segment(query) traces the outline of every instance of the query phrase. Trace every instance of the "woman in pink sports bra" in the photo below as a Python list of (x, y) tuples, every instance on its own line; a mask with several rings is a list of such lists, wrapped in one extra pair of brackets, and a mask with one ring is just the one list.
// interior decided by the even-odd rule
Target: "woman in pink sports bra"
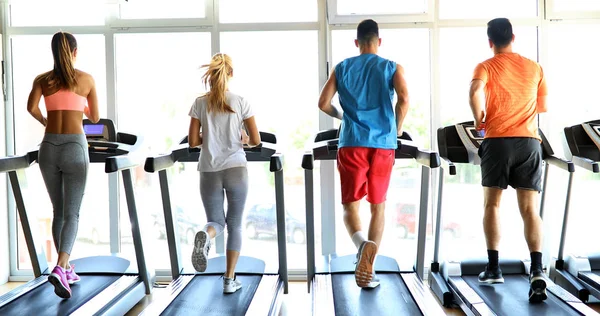
[[(91, 75), (74, 68), (77, 52), (77, 43), (74, 35), (59, 31), (52, 37), (51, 46), (54, 62), (53, 69), (37, 76), (34, 81), (27, 103), (28, 112), (38, 121), (46, 127), (44, 137), (39, 148), (38, 162), (53, 208), (52, 232), (55, 246), (58, 252), (58, 261), (48, 279), (55, 288), (55, 293), (61, 298), (71, 298), (70, 284), (78, 282), (79, 278), (69, 263), (70, 254), (77, 235), (80, 208), (86, 184), (89, 161), (87, 140), (83, 131), (82, 120), (84, 115), (94, 123), (99, 121), (97, 94), (94, 80)], [(38, 103), (43, 95), (47, 112), (47, 118), (43, 116)]]

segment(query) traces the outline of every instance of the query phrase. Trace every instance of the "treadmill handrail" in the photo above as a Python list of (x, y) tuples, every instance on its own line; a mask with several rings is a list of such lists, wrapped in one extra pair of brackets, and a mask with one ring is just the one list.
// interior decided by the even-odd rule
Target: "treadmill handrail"
[(456, 175), (456, 165), (448, 159), (440, 156), (440, 160), (441, 164), (440, 165), (441, 169), (445, 170), (447, 171), (449, 175)]
[(597, 161), (594, 161), (588, 158), (583, 157), (574, 155), (572, 158), (572, 162), (576, 165), (584, 168), (590, 171), (595, 173), (599, 173), (600, 169)]
[[(398, 138), (397, 141), (398, 146), (396, 150), (396, 158), (399, 159), (405, 158), (397, 155), (408, 155), (414, 159), (420, 164), (432, 168), (436, 168), (441, 165), (439, 153), (433, 151), (420, 149), (414, 141)], [(313, 160), (335, 160), (336, 155), (331, 155), (332, 152), (338, 150), (338, 138), (334, 139), (324, 140), (317, 142), (315, 142), (312, 147)], [(303, 164), (303, 169), (309, 169), (307, 165)]]
[(35, 151), (31, 151), (24, 155), (18, 156), (9, 156), (0, 158), (0, 172), (8, 172), (27, 168), (37, 160), (37, 156), (38, 152), (36, 149)]
[(571, 161), (566, 160), (553, 155), (551, 156), (546, 156), (544, 160), (548, 163), (566, 171), (571, 172), (569, 173), (575, 172), (575, 164)]
[(124, 150), (124, 154), (117, 153), (116, 155), (112, 156), (106, 158), (105, 163), (105, 173), (111, 173), (123, 170), (128, 169), (134, 168), (140, 165), (143, 159), (140, 155), (141, 144), (143, 143), (143, 137), (136, 135), (127, 134), (123, 133), (118, 134), (125, 135), (135, 137), (135, 144), (126, 144), (118, 142), (117, 143), (119, 146), (117, 150), (122, 148)]

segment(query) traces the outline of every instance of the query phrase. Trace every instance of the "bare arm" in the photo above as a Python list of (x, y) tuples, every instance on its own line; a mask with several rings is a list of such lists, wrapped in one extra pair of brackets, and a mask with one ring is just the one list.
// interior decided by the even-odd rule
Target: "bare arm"
[(401, 136), (403, 132), (402, 129), (403, 122), (407, 114), (409, 107), (409, 96), (406, 81), (404, 77), (404, 71), (402, 66), (397, 65), (397, 69), (394, 75), (393, 79), (393, 83), (397, 96), (397, 102), (395, 106), (395, 112), (397, 128), (397, 135)]
[(201, 125), (200, 121), (197, 119), (192, 117), (190, 121), (190, 124), (188, 134), (188, 141), (189, 147), (193, 148), (196, 147), (200, 146), (202, 143), (202, 139), (200, 135), (200, 131)]
[(40, 123), (45, 126), (47, 125), (47, 121), (41, 112), (39, 106), (39, 102), (41, 98), (42, 94), (42, 88), (41, 83), (39, 77), (34, 79), (32, 89), (29, 95), (27, 103), (27, 109), (30, 114)]
[(485, 84), (482, 80), (474, 79), (471, 83), (470, 87), (469, 98), (469, 103), (471, 108), (475, 123), (475, 127), (479, 130), (484, 128), (483, 122), (484, 120), (485, 114), (484, 110), (485, 106), (485, 95), (484, 88)]
[(252, 116), (245, 120), (244, 119), (244, 124), (248, 132), (249, 139), (247, 143), (250, 147), (258, 146), (261, 143), (260, 134), (257, 127), (254, 116)]
[(89, 92), (87, 96), (87, 101), (88, 105), (84, 109), (84, 113), (88, 119), (94, 123), (96, 123), (100, 120), (98, 106), (98, 101), (95, 82), (92, 76), (88, 75), (88, 79), (91, 86)]
[(333, 70), (329, 78), (323, 88), (320, 94), (318, 107), (322, 111), (332, 117), (337, 118), (341, 120), (343, 117), (343, 112), (334, 106), (331, 102), (334, 96), (337, 91), (337, 85), (335, 73), (335, 70)]

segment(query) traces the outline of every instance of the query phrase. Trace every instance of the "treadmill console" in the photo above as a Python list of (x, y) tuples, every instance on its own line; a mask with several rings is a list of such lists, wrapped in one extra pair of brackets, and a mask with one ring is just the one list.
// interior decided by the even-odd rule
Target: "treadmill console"
[(88, 125), (83, 125), (84, 131), (88, 140), (107, 141), (108, 141), (108, 133), (104, 125), (102, 124), (86, 124)]
[(476, 129), (473, 122), (464, 122), (455, 125), (456, 131), (459, 137), (467, 151), (469, 157), (469, 161), (477, 165), (480, 164), (480, 158), (478, 155), (478, 150), (484, 139), (485, 130), (480, 130), (480, 131)]

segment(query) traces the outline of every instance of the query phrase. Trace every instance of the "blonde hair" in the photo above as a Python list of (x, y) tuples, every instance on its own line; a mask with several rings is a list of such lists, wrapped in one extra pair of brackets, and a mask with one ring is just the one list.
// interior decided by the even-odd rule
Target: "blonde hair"
[(202, 80), (205, 86), (209, 85), (210, 89), (206, 94), (208, 101), (207, 112), (234, 113), (236, 112), (226, 103), (226, 92), (228, 88), (228, 80), (232, 75), (233, 71), (231, 58), (227, 55), (222, 53), (216, 53), (211, 59), (210, 64), (202, 65), (201, 68), (207, 68), (206, 73), (202, 76)]
[(58, 32), (54, 34), (51, 42), (51, 46), (54, 62), (53, 70), (42, 75), (42, 77), (48, 84), (50, 88), (65, 88), (69, 90), (73, 90), (77, 84), (76, 73), (73, 62), (73, 58), (74, 52), (77, 47), (77, 42), (75, 38), (72, 34), (64, 32)]

